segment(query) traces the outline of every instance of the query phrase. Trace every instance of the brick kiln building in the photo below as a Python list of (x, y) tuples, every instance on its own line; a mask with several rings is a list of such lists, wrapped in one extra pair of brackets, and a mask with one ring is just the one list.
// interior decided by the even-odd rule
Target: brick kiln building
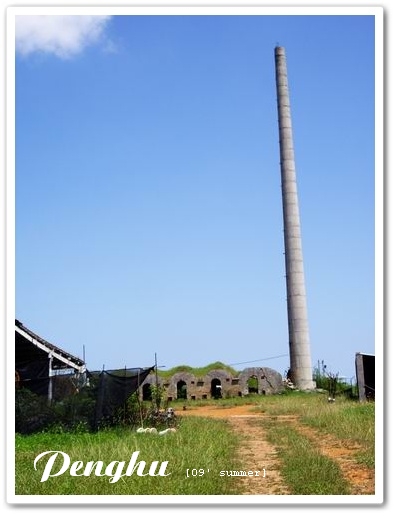
[(273, 394), (281, 392), (284, 388), (282, 377), (278, 372), (272, 369), (264, 367), (254, 367), (245, 369), (236, 376), (233, 376), (230, 372), (225, 369), (213, 369), (203, 376), (199, 377), (188, 371), (180, 371), (176, 373), (169, 379), (164, 379), (152, 373), (145, 379), (140, 388), (140, 397), (144, 400), (151, 400), (151, 385), (155, 386), (157, 381), (159, 386), (163, 388), (166, 392), (165, 398), (169, 401), (177, 399), (188, 399), (195, 400), (215, 398), (223, 398), (237, 396), (243, 396), (250, 393), (267, 394)]

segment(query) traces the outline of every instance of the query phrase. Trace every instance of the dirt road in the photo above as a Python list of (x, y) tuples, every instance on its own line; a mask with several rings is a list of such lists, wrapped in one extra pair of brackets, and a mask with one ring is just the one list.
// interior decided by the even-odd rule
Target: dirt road
[(317, 447), (323, 455), (327, 456), (338, 464), (343, 475), (350, 485), (351, 493), (355, 495), (368, 494), (374, 494), (374, 471), (356, 463), (353, 456), (358, 450), (357, 444), (341, 441), (330, 435), (325, 435), (308, 426), (301, 423), (298, 417), (293, 415), (271, 416), (258, 412), (253, 405), (240, 406), (223, 408), (210, 406), (190, 408), (178, 414), (184, 417), (193, 416), (210, 417), (226, 419), (237, 434), (243, 437), (242, 441), (244, 445), (239, 448), (238, 454), (245, 471), (265, 471), (265, 477), (261, 476), (242, 477), (238, 479), (243, 485), (243, 494), (253, 494), (280, 495), (291, 494), (280, 472), (280, 461), (275, 447), (267, 440), (264, 421), (269, 418), (282, 424), (292, 425), (294, 430), (309, 438), (313, 445)]

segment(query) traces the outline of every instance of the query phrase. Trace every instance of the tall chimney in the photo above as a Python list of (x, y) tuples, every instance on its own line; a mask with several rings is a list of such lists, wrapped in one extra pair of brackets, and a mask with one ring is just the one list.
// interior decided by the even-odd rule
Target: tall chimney
[(295, 386), (302, 390), (310, 390), (314, 388), (312, 377), (312, 371), (305, 285), (298, 199), (290, 106), (285, 48), (276, 46), (275, 51), (276, 79), (279, 134), (283, 213), (286, 277), (289, 338), (290, 364), (291, 379)]

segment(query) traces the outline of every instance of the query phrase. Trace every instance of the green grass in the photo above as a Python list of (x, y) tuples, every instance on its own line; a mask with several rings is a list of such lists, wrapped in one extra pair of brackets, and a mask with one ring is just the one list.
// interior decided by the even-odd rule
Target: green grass
[(215, 362), (199, 368), (194, 368), (190, 366), (183, 365), (177, 366), (171, 369), (167, 370), (158, 369), (158, 376), (164, 379), (169, 379), (175, 374), (179, 372), (187, 372), (192, 374), (198, 378), (203, 377), (211, 371), (218, 369), (224, 370), (230, 373), (234, 377), (238, 376), (238, 372), (230, 366), (226, 365), (221, 362)]
[(319, 430), (325, 434), (331, 434), (339, 439), (354, 443), (361, 448), (361, 452), (356, 454), (355, 460), (369, 467), (374, 468), (375, 460), (375, 404), (370, 402), (362, 403), (345, 398), (341, 396), (337, 397), (335, 403), (328, 403), (326, 395), (315, 393), (300, 393), (269, 398), (265, 398), (260, 404), (260, 410), (272, 415), (296, 414), (300, 416), (301, 422)]
[(353, 441), (363, 449), (356, 456), (356, 460), (368, 467), (374, 467), (375, 461), (375, 407), (373, 403), (368, 403), (360, 404), (348, 402), (342, 402), (341, 399), (339, 405), (330, 404), (318, 413), (304, 416), (301, 420), (305, 423), (320, 430), (325, 433), (330, 432), (340, 439), (348, 441)]
[[(87, 433), (41, 433), (28, 436), (16, 435), (16, 494), (23, 495), (28, 494), (125, 495), (186, 494), (190, 495), (237, 494), (238, 484), (230, 477), (219, 477), (219, 471), (245, 469), (246, 465), (236, 462), (236, 451), (239, 437), (235, 435), (225, 421), (190, 416), (181, 419), (177, 433), (161, 436), (149, 434), (137, 434), (134, 430), (116, 429), (91, 434)], [(177, 413), (181, 413), (183, 404), (189, 407), (204, 405), (227, 407), (250, 404), (252, 410), (274, 416), (274, 420), (266, 419), (265, 423), (270, 439), (278, 449), (282, 464), (282, 473), (293, 494), (348, 494), (348, 488), (336, 463), (320, 454), (311, 441), (286, 423), (280, 424), (276, 420), (277, 415), (297, 415), (302, 423), (346, 442), (359, 445), (361, 449), (353, 458), (369, 467), (374, 468), (375, 403), (361, 403), (338, 396), (335, 403), (328, 403), (326, 394), (294, 392), (286, 394), (269, 396), (252, 396), (217, 400), (181, 400), (172, 404)], [(37, 472), (33, 470), (33, 461), (37, 455), (48, 450), (60, 450), (69, 454), (72, 462), (81, 460), (85, 462), (102, 460), (106, 464), (116, 460), (128, 462), (133, 451), (140, 451), (139, 460), (144, 460), (148, 465), (155, 461), (170, 461), (166, 472), (171, 472), (170, 477), (139, 477), (135, 475), (122, 478), (116, 483), (111, 484), (108, 477), (73, 477), (66, 473), (41, 484), (40, 480), (44, 465), (40, 464)], [(204, 469), (203, 476), (186, 478), (186, 470)]]
[[(348, 487), (336, 463), (330, 459), (321, 455), (307, 438), (297, 433), (295, 429), (284, 424), (275, 423), (275, 417), (279, 415), (297, 415), (302, 423), (345, 442), (345, 446), (356, 444), (362, 449), (354, 454), (355, 461), (373, 469), (375, 465), (375, 403), (360, 403), (338, 395), (335, 403), (328, 403), (327, 394), (312, 392), (289, 392), (281, 395), (263, 396), (254, 395), (247, 397), (207, 401), (201, 404), (229, 407), (248, 403), (252, 405), (252, 410), (274, 416), (274, 422), (269, 421), (271, 439), (278, 448), (283, 465), (282, 472), (293, 494), (348, 494)], [(200, 406), (200, 401), (187, 401), (188, 406)]]
[(275, 445), (279, 452), (281, 463), (281, 472), (292, 493), (296, 495), (345, 495), (349, 494), (348, 484), (342, 476), (341, 472), (337, 464), (328, 458), (320, 454), (320, 452), (314, 448), (309, 440), (296, 432), (293, 428), (273, 422), (266, 422), (266, 429), (269, 440)]
[[(177, 432), (160, 436), (153, 434), (138, 434), (129, 429), (102, 431), (95, 434), (57, 434), (45, 433), (28, 436), (16, 435), (16, 495), (170, 495), (213, 495), (236, 494), (236, 486), (232, 479), (218, 476), (222, 469), (237, 469), (240, 465), (235, 462), (235, 449), (238, 443), (225, 422), (200, 418), (190, 417), (182, 420)], [(147, 463), (146, 473), (152, 461), (169, 462), (165, 473), (172, 473), (166, 477), (136, 476), (124, 477), (111, 484), (108, 476), (86, 476), (76, 477), (70, 476), (69, 471), (59, 476), (50, 478), (45, 482), (40, 482), (46, 461), (42, 459), (38, 464), (37, 472), (33, 467), (34, 457), (47, 450), (58, 450), (69, 454), (72, 463), (78, 460), (85, 462), (102, 460), (106, 465), (113, 461), (128, 461), (135, 450), (140, 452), (138, 460), (143, 460)], [(186, 470), (201, 469), (205, 470), (202, 476), (186, 478)]]

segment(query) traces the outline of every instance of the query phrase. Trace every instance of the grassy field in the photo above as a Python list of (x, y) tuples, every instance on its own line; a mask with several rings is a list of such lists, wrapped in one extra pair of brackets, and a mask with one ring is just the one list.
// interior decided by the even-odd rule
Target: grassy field
[[(230, 479), (220, 477), (219, 472), (223, 469), (237, 469), (239, 465), (234, 458), (237, 441), (224, 421), (193, 418), (182, 420), (176, 432), (164, 435), (140, 433), (125, 429), (102, 431), (95, 434), (86, 433), (78, 434), (63, 433), (58, 434), (44, 433), (16, 438), (16, 494), (65, 495), (131, 495), (192, 494), (199, 495), (235, 493), (235, 486), (231, 485)], [(140, 451), (138, 460), (144, 460), (146, 464), (145, 474), (149, 471), (149, 466), (153, 461), (168, 462), (166, 472), (170, 476), (139, 476), (135, 473), (128, 477), (120, 478), (116, 483), (109, 483), (110, 476), (70, 476), (68, 471), (59, 476), (50, 478), (44, 482), (40, 482), (45, 465), (46, 459), (39, 461), (36, 472), (33, 468), (35, 456), (47, 450), (58, 450), (69, 454), (72, 463), (81, 459), (85, 464), (89, 461), (102, 461), (106, 465), (113, 461), (126, 461), (127, 465), (133, 452)], [(53, 472), (59, 471), (63, 460), (59, 457), (54, 465)], [(204, 473), (200, 476), (199, 469), (203, 469)], [(186, 476), (188, 469), (191, 477)], [(196, 469), (197, 476), (193, 477)]]
[[(221, 470), (235, 470), (247, 468), (236, 460), (238, 446), (243, 445), (239, 436), (232, 432), (227, 421), (196, 417), (179, 418), (177, 431), (163, 436), (136, 433), (135, 429), (118, 429), (89, 433), (41, 433), (28, 436), (16, 435), (16, 494), (23, 495), (31, 494), (90, 495), (181, 494), (210, 495), (239, 494), (240, 484), (231, 478), (219, 475)], [(349, 494), (348, 486), (335, 463), (321, 454), (307, 437), (299, 433), (292, 425), (278, 424), (276, 416), (295, 415), (300, 423), (324, 436), (331, 436), (356, 447), (355, 461), (369, 468), (374, 468), (374, 403), (361, 403), (338, 397), (336, 403), (328, 403), (326, 395), (313, 393), (292, 393), (287, 395), (259, 396), (212, 401), (205, 400), (205, 404), (227, 407), (250, 404), (253, 412), (266, 414), (266, 437), (276, 445), (282, 466), (282, 473), (293, 494)], [(36, 472), (33, 468), (34, 457), (48, 450), (59, 450), (68, 454), (72, 462), (102, 461), (106, 467), (111, 461), (126, 461), (126, 466), (133, 452), (139, 451), (139, 459), (147, 463), (146, 473), (152, 461), (168, 462), (166, 472), (170, 476), (130, 476), (120, 478), (117, 482), (109, 483), (110, 476), (70, 476), (69, 471), (40, 483), (46, 459), (41, 459)], [(178, 413), (184, 407), (201, 406), (202, 402), (181, 400), (171, 404)], [(58, 458), (53, 471), (58, 470), (61, 462)]]

